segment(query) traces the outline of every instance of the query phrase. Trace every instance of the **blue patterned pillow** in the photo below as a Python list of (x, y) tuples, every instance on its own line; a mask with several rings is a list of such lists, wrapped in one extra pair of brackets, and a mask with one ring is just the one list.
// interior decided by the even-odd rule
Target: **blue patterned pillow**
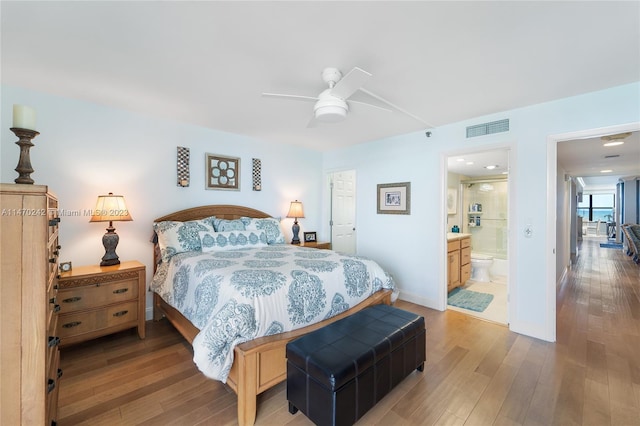
[(263, 230), (266, 232), (268, 244), (285, 244), (285, 238), (280, 226), (280, 222), (274, 218), (248, 218), (244, 217), (240, 219), (244, 222), (246, 230)]
[(199, 232), (205, 231), (209, 231), (213, 232), (213, 226), (210, 219), (197, 220), (185, 222), (173, 221), (166, 221), (154, 223), (153, 227), (158, 237), (158, 244), (160, 248), (161, 256), (163, 262), (168, 262), (172, 256), (178, 253), (193, 251), (201, 251), (201, 246)]
[(245, 224), (242, 220), (238, 219), (232, 220), (216, 218), (214, 216), (213, 221), (213, 227), (216, 232), (237, 231), (245, 231)]
[(267, 239), (265, 231), (233, 231), (221, 232), (201, 231), (199, 235), (203, 252), (220, 251), (233, 250), (243, 248), (250, 248), (267, 246)]

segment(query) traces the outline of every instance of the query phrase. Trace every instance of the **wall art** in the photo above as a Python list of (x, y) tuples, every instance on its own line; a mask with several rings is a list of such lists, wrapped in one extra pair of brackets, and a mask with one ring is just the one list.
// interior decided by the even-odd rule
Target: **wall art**
[(377, 214), (410, 214), (411, 188), (411, 182), (402, 182), (400, 183), (378, 184), (377, 187)]
[(457, 190), (454, 188), (448, 188), (447, 193), (447, 213), (450, 214), (456, 214), (457, 212)]
[(190, 153), (190, 149), (185, 147), (177, 146), (177, 185), (181, 187), (188, 187), (190, 182), (190, 173), (189, 169)]
[(205, 167), (206, 175), (205, 179), (206, 185), (206, 189), (227, 190), (240, 190), (240, 158), (223, 156), (222, 155), (205, 153), (206, 162)]
[(261, 191), (261, 160), (253, 157), (252, 161), (252, 165), (253, 169), (252, 168), (253, 189), (255, 191)]

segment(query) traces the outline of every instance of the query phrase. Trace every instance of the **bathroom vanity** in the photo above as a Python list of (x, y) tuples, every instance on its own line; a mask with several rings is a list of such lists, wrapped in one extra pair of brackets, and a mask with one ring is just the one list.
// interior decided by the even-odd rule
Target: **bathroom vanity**
[(447, 233), (447, 291), (449, 292), (465, 283), (471, 276), (471, 234), (457, 233)]

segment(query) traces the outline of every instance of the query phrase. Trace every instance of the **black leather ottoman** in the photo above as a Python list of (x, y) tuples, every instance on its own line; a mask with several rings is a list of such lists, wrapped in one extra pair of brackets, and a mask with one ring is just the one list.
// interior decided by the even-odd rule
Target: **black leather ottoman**
[(287, 364), (287, 398), (289, 402), (289, 410), (292, 414), (300, 410), (317, 425), (352, 425), (389, 392), (396, 385), (414, 370), (423, 371), (425, 356), (425, 324), (424, 317), (386, 305), (377, 305), (365, 309), (288, 343), (286, 348)]

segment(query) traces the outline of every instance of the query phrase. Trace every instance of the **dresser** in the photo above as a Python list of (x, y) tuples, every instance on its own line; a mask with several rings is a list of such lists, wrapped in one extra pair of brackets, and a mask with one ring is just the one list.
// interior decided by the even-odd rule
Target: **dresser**
[(70, 271), (60, 273), (58, 297), (60, 308), (57, 331), (62, 346), (76, 343), (135, 327), (141, 340), (145, 338), (145, 266), (137, 261), (126, 261), (109, 267), (96, 265), (75, 267)]
[(55, 332), (59, 306), (57, 300), (59, 243), (58, 238), (58, 201), (45, 185), (0, 184), (0, 275), (0, 425), (48, 425), (55, 424), (57, 413), (58, 382), (63, 372), (59, 369), (59, 339)]

